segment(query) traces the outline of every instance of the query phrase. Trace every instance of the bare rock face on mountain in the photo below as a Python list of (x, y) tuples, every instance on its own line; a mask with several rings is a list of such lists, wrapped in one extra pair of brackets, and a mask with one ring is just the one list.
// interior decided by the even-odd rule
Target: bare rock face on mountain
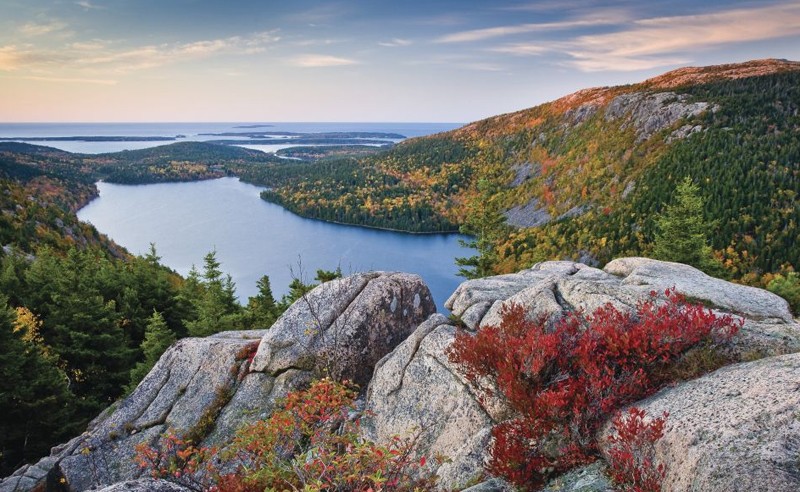
[[(292, 306), (270, 330), (221, 333), (204, 339), (183, 339), (171, 347), (133, 393), (95, 419), (84, 434), (55, 449), (51, 456), (23, 469), (0, 483), (0, 491), (30, 490), (46, 485), (76, 491), (138, 479), (142, 473), (133, 460), (136, 444), (153, 444), (168, 428), (198, 436), (204, 445), (225, 444), (241, 424), (268, 417), (277, 399), (327, 371), (365, 384), (377, 360), (388, 353), (435, 310), (430, 291), (418, 276), (409, 274), (374, 272), (332, 281), (318, 287)], [(137, 484), (131, 490), (146, 490), (146, 485)]]
[[(610, 262), (603, 271), (578, 263), (562, 261), (543, 262), (518, 273), (467, 281), (459, 286), (445, 305), (471, 332), (500, 322), (503, 308), (515, 304), (523, 305), (531, 318), (545, 317), (556, 320), (569, 311), (581, 310), (589, 312), (609, 303), (622, 310), (630, 310), (656, 290), (661, 295), (668, 288), (710, 305), (720, 312), (736, 312), (745, 322), (734, 343), (740, 353), (762, 356), (788, 353), (800, 350), (800, 325), (793, 321), (784, 300), (768, 292), (714, 279), (691, 267), (679, 264), (638, 258), (627, 258)], [(457, 327), (441, 315), (435, 315), (425, 322), (404, 342), (378, 363), (367, 396), (367, 409), (372, 412), (365, 426), (365, 434), (372, 439), (385, 440), (394, 435), (414, 436), (418, 439), (420, 453), (429, 457), (442, 453), (451, 459), (438, 469), (443, 489), (463, 484), (481, 473), (486, 460), (491, 427), (508, 416), (508, 410), (499, 402), (480, 401), (447, 357), (446, 350), (453, 342)], [(591, 482), (590, 490), (606, 490), (610, 486), (594, 468), (552, 483), (552, 490), (584, 490), (582, 486)]]
[(637, 135), (637, 142), (645, 140), (657, 132), (675, 125), (679, 120), (696, 116), (707, 110), (715, 109), (705, 102), (690, 102), (688, 96), (671, 92), (647, 93), (634, 92), (615, 97), (606, 107), (605, 116), (606, 120), (619, 119), (628, 114), (628, 121), (622, 127), (633, 127)]
[(787, 492), (800, 490), (800, 389), (800, 354), (789, 354), (726, 367), (704, 377), (664, 390), (647, 400), (635, 404), (651, 415), (661, 415), (669, 412), (664, 437), (656, 443), (656, 459), (667, 466), (663, 491), (760, 491)]

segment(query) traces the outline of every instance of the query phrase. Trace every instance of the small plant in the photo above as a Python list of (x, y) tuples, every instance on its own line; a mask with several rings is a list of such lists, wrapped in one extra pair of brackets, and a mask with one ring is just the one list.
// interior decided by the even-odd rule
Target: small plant
[[(631, 313), (622, 313), (609, 304), (588, 315), (573, 312), (551, 327), (543, 320), (531, 321), (521, 306), (513, 306), (505, 310), (501, 325), (484, 327), (474, 335), (460, 331), (448, 352), (451, 361), (459, 366), (482, 397), (501, 395), (518, 415), (494, 427), (492, 433), (494, 439), (487, 471), (528, 489), (540, 487), (552, 476), (593, 460), (597, 454), (597, 444), (594, 437), (605, 420), (621, 407), (648, 396), (670, 381), (670, 368), (696, 345), (717, 346), (731, 338), (742, 324), (729, 316), (718, 316), (702, 306), (685, 304), (682, 297), (668, 289), (665, 302), (658, 302), (654, 293)], [(712, 370), (706, 362), (686, 365), (701, 370)]]
[(626, 413), (618, 412), (612, 420), (613, 429), (612, 433), (607, 439), (610, 445), (608, 452), (609, 474), (623, 492), (660, 492), (662, 483), (666, 474), (666, 467), (662, 464), (655, 465), (654, 454), (654, 445), (662, 437), (668, 413), (664, 413), (662, 417), (647, 420), (645, 411), (633, 406)]
[(431, 490), (435, 485), (435, 477), (426, 458), (416, 458), (413, 453), (413, 441), (396, 437), (387, 445), (381, 446), (359, 437), (359, 421), (354, 415), (355, 387), (347, 383), (337, 383), (327, 378), (313, 382), (307, 390), (290, 393), (269, 419), (253, 423), (239, 430), (231, 444), (222, 452), (211, 449), (195, 447), (193, 443), (172, 433), (165, 434), (157, 448), (140, 445), (137, 449), (137, 460), (141, 467), (148, 469), (153, 477), (166, 479), (196, 490), (243, 492), (270, 490), (302, 490), (306, 492), (341, 491), (392, 491), (405, 492)]
[(162, 435), (157, 446), (152, 447), (143, 442), (136, 446), (135, 462), (142, 468), (148, 470), (151, 477), (170, 481), (195, 491), (204, 491), (212, 489), (214, 485), (212, 479), (216, 472), (216, 468), (214, 464), (215, 449), (195, 447), (191, 442), (179, 436), (174, 431), (170, 430)]

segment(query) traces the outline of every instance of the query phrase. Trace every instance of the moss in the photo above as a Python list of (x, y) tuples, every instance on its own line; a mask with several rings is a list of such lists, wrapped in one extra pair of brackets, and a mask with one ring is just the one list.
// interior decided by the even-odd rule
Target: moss
[(198, 444), (212, 431), (216, 423), (216, 420), (222, 410), (230, 401), (234, 393), (233, 387), (227, 386), (219, 386), (216, 391), (214, 399), (208, 407), (207, 406), (197, 423), (185, 432), (183, 436), (185, 440)]

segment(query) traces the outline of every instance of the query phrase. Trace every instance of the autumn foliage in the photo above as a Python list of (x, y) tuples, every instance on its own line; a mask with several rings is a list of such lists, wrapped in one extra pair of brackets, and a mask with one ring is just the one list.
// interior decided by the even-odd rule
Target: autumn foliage
[(485, 326), (475, 335), (460, 331), (449, 350), (450, 360), (457, 364), (483, 397), (501, 396), (518, 415), (494, 427), (489, 472), (531, 489), (542, 485), (548, 478), (576, 466), (593, 460), (597, 453), (596, 433), (605, 420), (622, 407), (650, 395), (669, 381), (669, 367), (677, 362), (692, 347), (702, 343), (712, 348), (729, 339), (738, 331), (739, 323), (729, 316), (718, 316), (701, 306), (685, 304), (683, 297), (667, 290), (665, 302), (658, 302), (654, 292), (632, 312), (621, 312), (609, 304), (588, 315), (572, 313), (551, 325), (544, 320), (530, 320), (521, 306), (513, 306), (503, 312), (503, 322), (498, 326)]
[(664, 413), (662, 417), (655, 418), (648, 420), (644, 411), (636, 407), (630, 407), (627, 412), (620, 412), (615, 415), (612, 422), (613, 427), (612, 434), (608, 437), (609, 449), (607, 450), (610, 476), (623, 492), (660, 492), (662, 482), (666, 474), (666, 470), (663, 464), (656, 464), (654, 457), (654, 445), (662, 437), (668, 413)]
[(358, 419), (353, 405), (357, 394), (352, 385), (323, 379), (313, 382), (307, 390), (290, 393), (280, 407), (266, 420), (256, 422), (240, 429), (231, 444), (222, 451), (197, 447), (170, 434), (165, 435), (159, 447), (140, 446), (137, 450), (137, 459), (141, 467), (149, 470), (152, 476), (177, 482), (194, 489), (227, 492), (245, 492), (269, 490), (301, 490), (309, 492), (336, 491), (362, 492), (431, 490), (436, 479), (426, 458), (416, 458), (413, 453), (413, 441), (394, 437), (388, 445), (379, 445), (360, 437)]

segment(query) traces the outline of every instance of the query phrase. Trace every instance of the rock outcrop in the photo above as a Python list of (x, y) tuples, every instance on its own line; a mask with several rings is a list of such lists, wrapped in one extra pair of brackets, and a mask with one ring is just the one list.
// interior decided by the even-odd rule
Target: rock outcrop
[[(295, 304), (267, 331), (224, 332), (204, 339), (183, 339), (173, 345), (131, 395), (108, 409), (91, 423), (84, 434), (53, 450), (53, 454), (36, 464), (24, 468), (0, 483), (0, 491), (30, 490), (49, 483), (73, 492), (140, 478), (141, 472), (133, 460), (137, 443), (154, 443), (167, 429), (198, 434), (206, 446), (224, 444), (241, 424), (268, 417), (277, 398), (327, 372), (365, 384), (376, 363), (436, 310), (430, 292), (418, 276), (409, 274), (372, 272), (324, 283)], [(137, 482), (114, 490), (145, 490), (147, 486)]]
[[(638, 404), (652, 415), (670, 412), (665, 435), (657, 447), (658, 458), (667, 465), (666, 491), (799, 490), (800, 404), (800, 325), (791, 317), (786, 301), (768, 292), (714, 279), (687, 265), (637, 258), (621, 258), (600, 269), (569, 261), (542, 262), (522, 272), (463, 282), (445, 304), (454, 316), (437, 315), (428, 289), (417, 276), (397, 273), (365, 273), (323, 284), (293, 305), (269, 331), (225, 332), (203, 339), (183, 339), (172, 346), (131, 396), (108, 409), (91, 423), (86, 433), (53, 450), (52, 455), (0, 482), (0, 492), (39, 489), (78, 491), (107, 486), (108, 492), (146, 490), (180, 491), (181, 487), (143, 477), (132, 459), (137, 443), (154, 443), (167, 428), (198, 434), (206, 445), (224, 445), (241, 424), (268, 417), (279, 397), (321, 375), (352, 379), (365, 388), (363, 430), (366, 438), (385, 443), (396, 435), (414, 438), (420, 455), (448, 457), (437, 469), (442, 489), (457, 489), (482, 478), (494, 425), (513, 415), (500, 399), (480, 398), (446, 356), (459, 327), (472, 331), (500, 322), (504, 307), (521, 303), (531, 317), (555, 320), (574, 310), (592, 311), (609, 303), (621, 310), (633, 309), (641, 300), (670, 288), (721, 313), (730, 313), (744, 322), (731, 346), (741, 360), (762, 359), (730, 366), (698, 379), (669, 388)], [(611, 490), (601, 462), (561, 476), (546, 487), (549, 491)], [(492, 478), (468, 490), (510, 491), (504, 482)]]
[[(632, 309), (654, 291), (661, 292), (670, 287), (696, 301), (704, 302), (721, 312), (736, 312), (745, 322), (733, 344), (739, 354), (776, 355), (800, 350), (800, 325), (793, 321), (784, 300), (768, 292), (714, 279), (687, 265), (637, 258), (626, 258), (611, 262), (602, 270), (578, 263), (553, 261), (541, 263), (521, 272), (463, 282), (445, 304), (469, 331), (500, 322), (503, 308), (513, 303), (524, 305), (531, 318), (546, 317), (555, 319), (577, 309), (589, 312), (608, 303), (622, 310)], [(448, 360), (446, 350), (454, 339), (456, 326), (442, 315), (435, 315), (423, 324), (403, 343), (377, 364), (367, 397), (367, 408), (375, 413), (368, 420), (367, 435), (374, 439), (385, 439), (394, 434), (418, 436), (422, 453), (430, 456), (441, 453), (451, 458), (439, 470), (444, 489), (464, 483), (480, 473), (487, 454), (490, 426), (509, 415), (501, 404), (481, 402)], [(551, 490), (594, 490), (605, 490), (610, 486), (596, 469), (591, 468), (553, 483)], [(722, 490), (700, 488), (696, 490)]]
[(627, 122), (623, 124), (623, 128), (632, 127), (637, 135), (637, 143), (647, 139), (651, 136), (660, 131), (673, 126), (680, 120), (699, 115), (708, 110), (717, 110), (706, 102), (691, 102), (687, 95), (668, 92), (646, 93), (634, 92), (627, 94), (620, 95), (611, 100), (605, 110), (605, 120), (621, 119), (625, 115), (629, 116)]
[(800, 354), (790, 354), (726, 367), (704, 377), (664, 390), (647, 400), (635, 404), (651, 415), (662, 415), (666, 410), (668, 414), (664, 437), (656, 443), (656, 458), (666, 465), (664, 491), (800, 491), (800, 361)]

